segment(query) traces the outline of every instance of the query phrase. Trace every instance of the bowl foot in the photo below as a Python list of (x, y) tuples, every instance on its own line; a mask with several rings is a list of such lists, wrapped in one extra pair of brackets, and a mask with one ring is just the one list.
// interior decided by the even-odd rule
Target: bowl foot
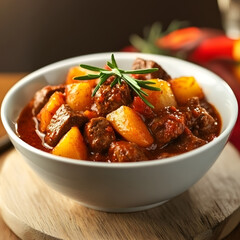
[(146, 205), (136, 207), (132, 207), (112, 208), (99, 207), (86, 204), (82, 203), (79, 203), (83, 206), (94, 210), (105, 212), (116, 213), (124, 213), (137, 212), (146, 210), (157, 207), (167, 202), (169, 200), (165, 200), (157, 203)]

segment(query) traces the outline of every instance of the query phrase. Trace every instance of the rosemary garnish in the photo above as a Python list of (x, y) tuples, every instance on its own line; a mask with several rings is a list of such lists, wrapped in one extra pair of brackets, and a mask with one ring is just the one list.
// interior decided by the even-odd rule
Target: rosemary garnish
[(98, 78), (100, 79), (92, 94), (92, 96), (94, 96), (102, 84), (111, 76), (115, 76), (115, 78), (112, 82), (110, 86), (112, 87), (117, 84), (121, 84), (122, 82), (123, 81), (128, 84), (130, 88), (132, 88), (135, 92), (149, 107), (154, 108), (154, 106), (149, 102), (147, 100), (144, 96), (148, 96), (148, 94), (142, 90), (142, 88), (151, 90), (156, 91), (160, 91), (161, 89), (150, 85), (156, 84), (155, 82), (147, 80), (142, 80), (136, 79), (129, 75), (127, 74), (146, 74), (154, 72), (158, 70), (158, 68), (141, 69), (135, 70), (125, 70), (119, 69), (115, 59), (114, 54), (112, 54), (111, 57), (111, 62), (107, 61), (107, 65), (110, 69), (106, 69), (87, 65), (83, 64), (80, 64), (81, 67), (88, 70), (95, 71), (99, 72), (99, 74), (90, 74), (83, 76), (78, 76), (73, 78), (76, 80), (92, 80)]
[(132, 34), (129, 39), (131, 44), (138, 50), (141, 52), (146, 53), (151, 53), (165, 55), (171, 55), (171, 52), (156, 45), (156, 41), (166, 35), (174, 31), (175, 30), (188, 26), (189, 24), (188, 22), (184, 21), (173, 20), (165, 31), (163, 31), (163, 27), (161, 23), (159, 22), (155, 22), (150, 26), (146, 26), (143, 30), (143, 37), (140, 37), (140, 36), (136, 34)]

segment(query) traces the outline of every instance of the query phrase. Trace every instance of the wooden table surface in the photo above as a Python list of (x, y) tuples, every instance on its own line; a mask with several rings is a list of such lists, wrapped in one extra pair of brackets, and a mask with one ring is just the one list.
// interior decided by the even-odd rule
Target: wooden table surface
[[(0, 73), (0, 104), (1, 104), (4, 97), (8, 90), (19, 80), (27, 74), (25, 73)], [(8, 227), (3, 220), (0, 213), (0, 240), (14, 240), (19, 239)], [(6, 133), (3, 127), (1, 120), (0, 121), (0, 138), (5, 136)], [(3, 162), (1, 161), (4, 154), (4, 152), (0, 152), (0, 169)], [(1, 195), (0, 198), (1, 200)]]
[[(6, 93), (9, 88), (26, 74), (24, 73), (0, 73), (0, 102), (2, 101), (3, 97)], [(4, 239), (5, 240), (14, 240), (19, 239), (9, 228), (5, 223), (2, 218), (0, 213), (0, 240)], [(240, 239), (240, 225), (238, 225), (238, 227), (233, 230), (231, 234), (226, 237), (225, 240), (236, 240)], [(0, 170), (1, 170), (1, 166), (3, 162), (4, 161), (1, 161), (4, 157), (4, 151), (0, 152)], [(0, 137), (4, 135), (5, 131), (4, 132), (1, 122), (0, 124)], [(1, 201), (1, 197), (0, 195), (0, 199)]]

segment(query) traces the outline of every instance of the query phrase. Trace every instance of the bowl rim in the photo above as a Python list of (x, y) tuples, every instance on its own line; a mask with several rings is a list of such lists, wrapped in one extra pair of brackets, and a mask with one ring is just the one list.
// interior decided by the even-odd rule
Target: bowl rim
[[(25, 149), (30, 152), (46, 158), (50, 160), (78, 165), (82, 165), (91, 167), (108, 168), (131, 168), (151, 166), (160, 165), (170, 164), (186, 159), (190, 158), (204, 151), (210, 149), (214, 145), (220, 142), (230, 134), (236, 122), (238, 114), (238, 104), (235, 96), (231, 88), (224, 80), (214, 73), (207, 69), (194, 63), (184, 60), (169, 56), (165, 56), (156, 54), (141, 53), (117, 52), (106, 52), (100, 53), (88, 54), (65, 59), (45, 66), (31, 73), (24, 77), (15, 84), (8, 92), (5, 96), (2, 103), (1, 110), (1, 116), (3, 125), (11, 140), (12, 139), (20, 145)], [(20, 139), (17, 135), (12, 129), (8, 123), (6, 114), (8, 102), (14, 94), (21, 87), (32, 81), (36, 77), (49, 71), (63, 67), (72, 62), (86, 58), (88, 58), (88, 61), (92, 59), (96, 59), (106, 58), (106, 56), (110, 57), (112, 53), (123, 58), (128, 56), (126, 55), (131, 55), (137, 57), (149, 58), (153, 60), (157, 58), (165, 59), (165, 60), (181, 62), (190, 66), (197, 68), (206, 74), (211, 76), (221, 82), (221, 83), (231, 96), (233, 101), (233, 108), (237, 110), (233, 114), (233, 115), (225, 129), (221, 132), (219, 136), (214, 139), (210, 142), (198, 148), (182, 154), (163, 159), (159, 159), (146, 161), (132, 162), (113, 163), (105, 162), (97, 162), (86, 160), (78, 160), (60, 156), (57, 156), (50, 153), (45, 152), (32, 146)]]

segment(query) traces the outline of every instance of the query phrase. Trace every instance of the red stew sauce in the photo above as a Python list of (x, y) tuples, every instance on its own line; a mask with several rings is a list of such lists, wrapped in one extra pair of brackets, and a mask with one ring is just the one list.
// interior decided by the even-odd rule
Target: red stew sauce
[[(177, 95), (172, 94), (176, 101), (176, 104), (163, 107), (157, 110), (151, 108), (144, 103), (141, 98), (134, 93), (124, 82), (111, 87), (110, 84), (113, 79), (109, 79), (104, 85), (102, 85), (94, 97), (91, 97), (89, 104), (83, 110), (77, 110), (68, 102), (74, 98), (67, 95), (73, 92), (72, 87), (76, 88), (79, 81), (71, 80), (72, 76), (68, 79), (65, 84), (58, 86), (47, 86), (36, 93), (33, 99), (22, 111), (17, 121), (16, 128), (17, 134), (23, 141), (40, 150), (62, 156), (84, 160), (110, 162), (121, 162), (144, 161), (156, 159), (161, 159), (187, 152), (207, 144), (219, 135), (221, 130), (221, 118), (214, 106), (207, 102), (205, 96), (194, 96), (189, 98), (183, 103), (177, 99)], [(158, 64), (150, 60), (138, 59), (133, 63), (133, 69), (137, 69), (153, 67), (158, 67), (159, 71), (149, 74), (134, 76), (136, 78), (144, 80), (157, 79), (168, 82), (171, 88), (171, 76)], [(123, 113), (122, 109), (129, 111), (129, 122), (132, 119), (144, 124), (144, 129), (136, 129), (134, 133), (123, 132), (116, 127), (120, 124), (115, 119), (115, 111)], [(74, 126), (83, 138), (79, 138), (80, 143), (73, 142), (73, 146), (68, 145), (68, 148), (73, 149), (73, 155), (68, 155), (64, 148), (63, 138)], [(147, 144), (139, 137), (145, 130), (150, 137), (149, 144)], [(53, 107), (49, 102), (54, 93), (58, 92), (53, 100), (58, 103)], [(131, 138), (135, 133), (140, 142), (138, 142)]]

